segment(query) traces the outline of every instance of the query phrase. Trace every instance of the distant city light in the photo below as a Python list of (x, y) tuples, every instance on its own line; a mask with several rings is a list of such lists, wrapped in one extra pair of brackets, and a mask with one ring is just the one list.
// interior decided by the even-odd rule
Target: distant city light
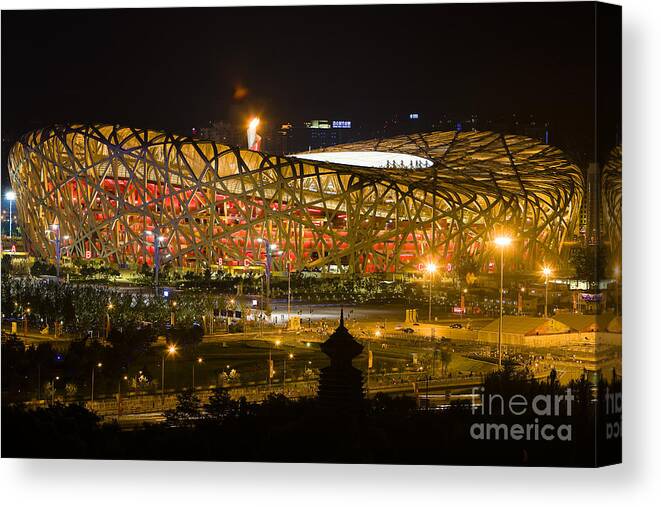
[(10, 201), (14, 201), (16, 199), (16, 195), (14, 191), (8, 191), (6, 194), (6, 199)]
[(419, 113), (410, 113), (409, 115), (409, 119), (413, 120), (415, 119), (419, 119)]
[(334, 128), (351, 128), (352, 124), (352, 122), (351, 121), (339, 120), (333, 120), (331, 124), (333, 129)]

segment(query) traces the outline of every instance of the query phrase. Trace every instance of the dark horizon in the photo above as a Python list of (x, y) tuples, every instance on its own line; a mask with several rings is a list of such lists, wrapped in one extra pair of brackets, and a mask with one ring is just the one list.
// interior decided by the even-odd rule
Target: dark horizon
[[(189, 133), (191, 128), (216, 120), (259, 114), (267, 121), (298, 121), (315, 117), (331, 117), (374, 123), (411, 110), (434, 115), (499, 118), (514, 114), (550, 123), (558, 146), (569, 151), (588, 153), (595, 148), (595, 4), (589, 2), (537, 4), (473, 4), (360, 6), (119, 9), (2, 12), (2, 115), (3, 179), (6, 175), (6, 152), (19, 136), (35, 128), (64, 123), (112, 123)], [(599, 103), (610, 104), (612, 110), (600, 111), (601, 132), (612, 146), (619, 137), (620, 82), (600, 82)], [(606, 75), (620, 75), (620, 42), (610, 31), (598, 64)]]

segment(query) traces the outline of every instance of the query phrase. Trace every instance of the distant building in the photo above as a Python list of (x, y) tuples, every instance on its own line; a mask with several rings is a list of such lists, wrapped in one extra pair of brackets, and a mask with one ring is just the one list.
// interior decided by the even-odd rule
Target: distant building
[(306, 121), (301, 125), (295, 126), (291, 126), (287, 129), (281, 129), (282, 135), (288, 138), (287, 146), (289, 153), (301, 152), (311, 150), (315, 150), (358, 140), (352, 121), (345, 119), (336, 119), (332, 120), (324, 119), (314, 119)]
[[(589, 345), (594, 346), (605, 341), (613, 343), (621, 342), (621, 319), (612, 314), (592, 315), (582, 315), (560, 314), (550, 318), (542, 318), (522, 316), (503, 316), (502, 335), (502, 344), (506, 346), (521, 347), (549, 347), (558, 346)], [(498, 341), (499, 319), (496, 319), (478, 331), (478, 341), (496, 344)]]

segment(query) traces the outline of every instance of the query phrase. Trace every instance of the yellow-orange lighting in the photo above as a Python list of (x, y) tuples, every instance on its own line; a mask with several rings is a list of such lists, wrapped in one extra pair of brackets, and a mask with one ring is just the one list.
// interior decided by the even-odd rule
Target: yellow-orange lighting
[(497, 236), (494, 241), (498, 246), (503, 247), (510, 245), (512, 241), (512, 238), (508, 236)]
[(198, 363), (202, 363), (203, 361), (204, 360), (200, 357), (198, 357), (197, 360)]
[(249, 128), (254, 130), (255, 129), (257, 128), (260, 122), (260, 119), (256, 117), (251, 120), (249, 124)]
[(545, 276), (549, 276), (552, 272), (552, 270), (548, 267), (544, 267), (542, 272)]
[(280, 346), (281, 342), (280, 340), (276, 340), (275, 343), (276, 346)]
[(169, 354), (173, 354), (176, 353), (177, 348), (173, 345), (170, 345), (168, 348), (168, 352)]
[(426, 266), (426, 270), (431, 273), (434, 273), (437, 269), (437, 267), (435, 263), (428, 263)]

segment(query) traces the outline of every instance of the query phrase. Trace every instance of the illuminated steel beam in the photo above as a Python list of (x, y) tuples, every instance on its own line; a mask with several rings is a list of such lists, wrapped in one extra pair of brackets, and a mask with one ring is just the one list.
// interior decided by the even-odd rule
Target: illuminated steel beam
[[(408, 271), (432, 257), (442, 266), (451, 266), (469, 257), (485, 268), (496, 256), (490, 241), (505, 226), (518, 246), (507, 259), (521, 269), (536, 269), (539, 261), (558, 263), (564, 241), (575, 237), (583, 189), (580, 171), (557, 149), (530, 138), (486, 132), (438, 132), (353, 143), (327, 148), (325, 152), (380, 152), (378, 167), (364, 166), (371, 157), (361, 157), (362, 166), (343, 163), (271, 155), (162, 132), (111, 125), (66, 125), (30, 132), (11, 148), (9, 159), (10, 175), (27, 244), (35, 256), (54, 257), (53, 246), (43, 234), (48, 224), (58, 223), (70, 242), (62, 247), (72, 256), (100, 258), (119, 265), (152, 264), (155, 256), (153, 243), (145, 239), (146, 231), (157, 231), (162, 238), (159, 255), (161, 263), (187, 267), (239, 266), (265, 263), (265, 238), (278, 252), (273, 257), (273, 271), (285, 271), (288, 261), (293, 269), (338, 267), (347, 272)], [(382, 153), (393, 153), (393, 163), (383, 162)]]

